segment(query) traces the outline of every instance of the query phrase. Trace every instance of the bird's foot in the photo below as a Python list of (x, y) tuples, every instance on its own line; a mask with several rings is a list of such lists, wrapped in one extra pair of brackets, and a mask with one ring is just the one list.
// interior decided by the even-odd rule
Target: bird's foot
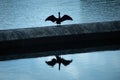
[(61, 27), (60, 23), (59, 25), (58, 23), (57, 27)]

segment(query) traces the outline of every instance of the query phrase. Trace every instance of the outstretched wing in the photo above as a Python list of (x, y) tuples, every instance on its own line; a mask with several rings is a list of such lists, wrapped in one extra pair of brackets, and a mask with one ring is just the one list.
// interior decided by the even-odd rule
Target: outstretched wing
[(66, 60), (62, 58), (61, 60), (63, 65), (65, 66), (69, 65), (72, 61), (73, 60)]
[(45, 19), (45, 21), (50, 21), (54, 22), (57, 21), (57, 18), (53, 15), (50, 16)]
[(50, 66), (54, 66), (56, 63), (56, 59), (54, 58), (50, 61), (46, 61), (46, 63)]
[(74, 20), (70, 17), (71, 16), (65, 15), (61, 18), (61, 22), (67, 20)]

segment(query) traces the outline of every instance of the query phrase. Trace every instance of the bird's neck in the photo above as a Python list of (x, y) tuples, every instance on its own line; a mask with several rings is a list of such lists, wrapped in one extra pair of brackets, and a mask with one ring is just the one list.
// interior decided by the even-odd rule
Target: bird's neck
[(60, 71), (61, 62), (59, 64), (59, 69)]
[(58, 14), (58, 18), (60, 19), (60, 11)]

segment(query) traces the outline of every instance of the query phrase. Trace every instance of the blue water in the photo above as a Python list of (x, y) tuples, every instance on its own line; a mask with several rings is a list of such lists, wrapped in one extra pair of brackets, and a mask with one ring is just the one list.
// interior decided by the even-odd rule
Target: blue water
[(48, 16), (53, 14), (56, 16), (58, 16), (58, 12), (60, 11), (62, 17), (65, 13), (66, 14), (70, 15), (73, 19), (73, 21), (66, 21), (61, 24), (74, 24), (83, 23), (96, 22), (111, 21), (116, 20), (120, 20), (120, 14), (119, 16), (120, 10), (120, 0), (51, 0), (53, 1), (49, 0), (0, 0), (0, 30), (5, 29), (25, 28), (32, 27), (41, 27), (53, 25), (57, 25), (55, 23), (49, 22), (45, 22), (45, 20)]
[[(109, 21), (120, 20), (120, 14), (119, 16), (120, 10), (120, 0), (0, 0), (0, 30), (7, 29), (23, 28), (34, 27), (42, 27), (46, 26), (55, 25), (57, 25), (51, 22), (44, 22), (45, 18), (52, 14), (56, 16), (59, 11), (61, 12), (61, 16), (65, 14), (66, 14), (70, 15), (73, 19), (73, 21), (68, 21), (61, 23), (64, 24), (74, 24), (83, 23), (96, 22)], [(61, 69), (59, 72), (58, 68), (58, 64), (56, 64), (53, 68), (49, 66), (45, 63), (45, 61), (50, 60), (55, 57), (54, 56), (35, 58), (27, 59), (23, 59), (7, 61), (0, 61), (0, 80), (119, 80), (120, 78), (120, 52), (119, 50), (117, 51), (106, 51), (86, 53), (80, 54), (62, 55), (63, 58), (68, 59), (73, 59), (72, 63), (66, 67), (62, 65), (61, 64)]]
[(116, 50), (118, 51), (108, 51), (92, 52), (80, 54), (79, 53), (75, 54), (67, 55), (62, 55), (63, 58), (69, 60), (73, 59), (73, 62), (66, 67), (66, 66), (61, 65), (61, 69), (59, 72), (58, 68), (58, 64), (56, 64), (53, 68), (49, 66), (44, 62), (56, 57), (52, 56), (36, 58), (26, 59), (22, 59), (7, 61), (0, 61), (0, 80), (119, 80), (120, 78), (120, 50)]

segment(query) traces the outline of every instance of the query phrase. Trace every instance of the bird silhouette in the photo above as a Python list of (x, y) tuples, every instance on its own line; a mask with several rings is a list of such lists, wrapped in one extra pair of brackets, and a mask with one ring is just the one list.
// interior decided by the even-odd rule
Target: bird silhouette
[(56, 60), (54, 57), (51, 61), (45, 61), (48, 65), (53, 67), (57, 62), (59, 65), (59, 71), (60, 69), (61, 63), (65, 66), (69, 65), (72, 61), (73, 60), (66, 60), (58, 56), (56, 56)]
[(66, 15), (62, 16), (61, 18), (60, 13), (59, 11), (58, 13), (58, 18), (57, 18), (53, 15), (50, 16), (45, 19), (45, 21), (49, 21), (56, 22), (56, 24), (61, 24), (61, 22), (68, 20), (73, 20), (70, 16)]

